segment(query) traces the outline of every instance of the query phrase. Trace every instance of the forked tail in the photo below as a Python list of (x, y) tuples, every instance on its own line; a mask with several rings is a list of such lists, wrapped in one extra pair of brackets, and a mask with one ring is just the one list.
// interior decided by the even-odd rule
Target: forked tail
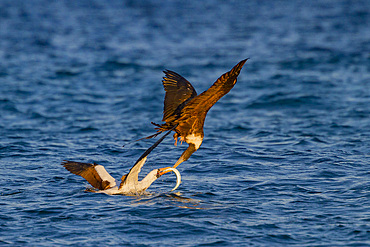
[[(161, 125), (151, 122), (154, 125), (160, 127), (155, 129), (158, 129), (157, 131), (158, 132), (154, 134), (149, 136), (145, 137), (132, 141), (131, 141), (124, 145), (122, 146), (124, 147), (129, 144), (133, 143), (134, 142), (141, 141), (141, 140), (154, 138), (161, 134), (163, 132), (167, 130), (165, 129), (166, 130), (159, 129), (161, 126)], [(169, 130), (168, 128), (169, 132), (173, 130), (178, 126), (176, 125), (170, 129)]]

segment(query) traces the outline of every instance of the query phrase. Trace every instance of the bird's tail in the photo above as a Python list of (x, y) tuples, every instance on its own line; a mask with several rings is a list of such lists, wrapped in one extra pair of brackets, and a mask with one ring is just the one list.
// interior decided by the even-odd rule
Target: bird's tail
[(178, 123), (174, 125), (173, 121), (172, 124), (170, 123), (159, 124), (152, 122), (150, 123), (154, 125), (154, 126), (158, 126), (154, 129), (156, 129), (158, 133), (159, 132), (161, 133), (168, 130), (172, 130), (176, 128), (178, 125)]
[(154, 134), (149, 136), (145, 137), (132, 141), (129, 142), (124, 145), (123, 146), (123, 147), (134, 142), (140, 141), (146, 139), (150, 139), (155, 137), (162, 133), (164, 131), (156, 131), (158, 132)]
[(168, 130), (170, 131), (174, 130), (177, 126), (177, 123), (175, 126), (168, 128), (163, 128), (162, 125), (154, 123), (155, 122), (150, 122), (154, 125), (158, 127), (159, 128), (154, 128), (157, 129), (157, 133), (153, 134), (149, 136), (145, 137), (132, 141), (129, 142), (124, 145), (123, 146), (123, 147), (131, 143), (139, 141), (146, 139), (149, 139), (154, 138), (161, 134), (163, 132)]

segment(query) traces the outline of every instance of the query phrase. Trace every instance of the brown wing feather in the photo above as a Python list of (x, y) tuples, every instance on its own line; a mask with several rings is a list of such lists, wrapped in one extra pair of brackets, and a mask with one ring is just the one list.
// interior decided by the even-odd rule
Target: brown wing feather
[(178, 114), (180, 111), (179, 106), (184, 105), (188, 100), (193, 98), (197, 95), (196, 91), (190, 83), (185, 78), (178, 74), (169, 70), (164, 71), (165, 75), (163, 78), (163, 85), (166, 92), (165, 96), (164, 105), (163, 117), (162, 121), (166, 121), (167, 119), (175, 114), (178, 108)]
[(95, 164), (78, 162), (68, 161), (63, 161), (62, 164), (67, 170), (76, 175), (78, 175), (86, 179), (93, 187), (97, 189), (102, 190), (106, 189), (107, 186), (109, 186), (109, 182), (105, 181), (102, 180), (98, 174), (94, 167), (96, 166)]
[(187, 132), (197, 129), (203, 134), (202, 131), (205, 118), (208, 111), (217, 101), (231, 90), (235, 84), (238, 76), (243, 66), (248, 59), (246, 59), (241, 61), (236, 65), (228, 72), (224, 74), (207, 90), (201, 94), (195, 97), (190, 99), (182, 108), (180, 114), (174, 114), (170, 115), (165, 119), (166, 123), (160, 125), (158, 124), (154, 124), (159, 128), (156, 128), (159, 132), (162, 131), (168, 130), (178, 123), (178, 125), (175, 130), (179, 136), (186, 136)]
[(241, 61), (236, 65), (228, 72), (227, 72), (220, 77), (218, 79), (209, 89), (189, 101), (182, 110), (181, 117), (177, 120), (180, 122), (190, 118), (195, 115), (202, 116), (203, 120), (201, 121), (203, 122), (207, 112), (218, 100), (229, 92), (234, 86), (237, 81), (237, 78), (241, 70), (247, 59)]

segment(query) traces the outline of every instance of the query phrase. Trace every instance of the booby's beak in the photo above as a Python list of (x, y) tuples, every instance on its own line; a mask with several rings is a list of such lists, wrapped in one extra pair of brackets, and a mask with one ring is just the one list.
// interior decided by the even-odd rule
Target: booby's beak
[(166, 173), (173, 171), (169, 168), (173, 168), (171, 167), (165, 167), (167, 168), (162, 168), (158, 169), (157, 174), (158, 178), (159, 177), (165, 174)]
[(159, 177), (166, 173), (171, 172), (171, 171), (175, 173), (176, 177), (176, 186), (170, 191), (173, 191), (177, 189), (181, 183), (181, 175), (179, 171), (175, 168), (171, 167), (165, 167), (167, 168), (162, 168), (158, 169), (157, 173), (157, 177)]

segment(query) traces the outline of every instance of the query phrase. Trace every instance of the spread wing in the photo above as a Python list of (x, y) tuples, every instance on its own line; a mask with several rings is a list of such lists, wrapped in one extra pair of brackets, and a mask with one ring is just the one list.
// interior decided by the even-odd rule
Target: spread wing
[(129, 184), (135, 187), (137, 186), (138, 182), (138, 174), (140, 173), (142, 166), (145, 164), (147, 157), (146, 155), (145, 157), (138, 160), (135, 164), (130, 170), (128, 174), (124, 175), (121, 179), (121, 181), (120, 188), (121, 188), (125, 185)]
[(148, 155), (153, 151), (153, 149), (157, 147), (164, 139), (177, 125), (176, 125), (171, 129), (164, 135), (158, 140), (148, 149), (143, 153), (130, 170), (128, 174), (122, 176), (121, 181), (119, 188), (121, 188), (125, 185), (133, 185), (135, 186), (135, 188), (138, 183), (138, 174), (140, 173), (141, 169), (145, 163)]
[(63, 161), (62, 164), (67, 170), (76, 175), (78, 175), (84, 178), (95, 188), (101, 190), (109, 189), (110, 188), (116, 186), (116, 182), (114, 178), (108, 173), (102, 165), (87, 163), (68, 161)]
[(163, 78), (163, 85), (166, 92), (165, 96), (164, 105), (163, 117), (162, 121), (166, 121), (170, 116), (174, 115), (179, 107), (180, 105), (180, 111), (182, 107), (186, 102), (198, 95), (195, 90), (191, 84), (184, 78), (181, 75), (169, 70), (164, 71), (165, 75)]
[(195, 115), (202, 116), (205, 118), (207, 112), (219, 99), (225, 95), (233, 88), (237, 81), (237, 78), (243, 66), (248, 59), (246, 59), (241, 61), (236, 65), (228, 72), (227, 72), (217, 79), (217, 80), (209, 89), (192, 99), (186, 104), (182, 110), (180, 119), (178, 119), (180, 127), (181, 127), (181, 122), (185, 121)]

